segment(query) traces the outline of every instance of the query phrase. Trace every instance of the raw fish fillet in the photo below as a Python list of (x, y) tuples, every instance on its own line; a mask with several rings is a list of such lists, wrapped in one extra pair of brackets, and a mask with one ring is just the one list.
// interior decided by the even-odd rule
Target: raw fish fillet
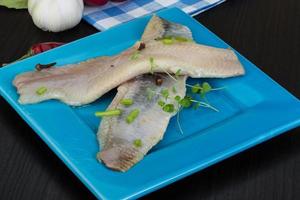
[[(184, 97), (186, 89), (185, 84), (187, 76), (180, 76), (175, 84), (174, 80), (168, 76), (164, 75), (142, 75), (119, 86), (117, 94), (107, 109), (120, 109), (123, 111), (121, 115), (112, 117), (103, 117), (98, 132), (98, 139), (102, 150), (97, 155), (97, 159), (105, 164), (109, 168), (120, 171), (126, 171), (144, 157), (148, 151), (162, 139), (168, 125), (170, 118), (178, 112), (176, 111), (171, 113), (163, 111), (162, 107), (158, 105), (157, 101), (161, 100), (165, 101), (165, 98), (160, 95), (161, 91), (167, 89), (170, 91), (169, 97), (166, 103), (174, 104), (177, 111), (178, 109), (177, 103), (174, 98), (177, 95)], [(126, 117), (133, 109), (137, 109), (141, 112), (136, 119), (129, 125), (126, 121)], [(127, 107), (121, 104), (120, 100), (129, 98), (134, 100), (134, 105)], [(161, 86), (156, 85), (156, 76), (160, 76), (163, 81)], [(134, 145), (134, 144), (137, 139), (141, 142), (141, 147)], [(171, 92), (174, 86), (176, 86), (176, 92)], [(148, 93), (152, 94), (150, 99)]]
[(23, 104), (35, 103), (50, 99), (57, 99), (70, 105), (77, 106), (90, 103), (94, 101), (110, 90), (127, 81), (139, 75), (146, 74), (150, 72), (165, 72), (174, 73), (180, 69), (182, 75), (187, 75), (194, 78), (209, 77), (225, 78), (244, 74), (244, 70), (237, 57), (232, 50), (211, 47), (190, 42), (175, 42), (169, 45), (163, 43), (163, 37), (178, 34), (188, 38), (191, 33), (186, 31), (188, 29), (177, 24), (171, 25), (167, 21), (154, 16), (147, 26), (141, 42), (137, 42), (134, 46), (117, 55), (109, 57), (99, 57), (82, 62), (61, 67), (45, 69), (41, 71), (34, 71), (21, 74), (15, 77), (13, 82), (17, 89), (17, 91), (20, 95), (19, 102)]
[[(116, 170), (125, 172), (142, 159), (154, 145), (156, 145), (162, 139), (168, 125), (170, 118), (178, 112), (178, 103), (174, 100), (174, 96), (180, 96), (181, 98), (185, 96), (185, 88), (186, 76), (182, 76), (175, 80), (170, 75), (164, 74), (159, 74), (162, 78), (164, 84), (160, 85), (155, 84), (156, 75), (148, 75), (140, 76), (131, 80), (118, 87), (118, 91), (108, 109), (119, 109), (123, 110), (122, 115), (115, 117), (103, 117), (98, 132), (97, 136), (100, 146), (100, 151), (97, 155), (97, 159), (105, 164), (109, 168)], [(152, 45), (157, 45), (152, 42), (157, 38), (180, 37), (188, 39), (192, 42), (193, 40), (191, 31), (186, 27), (182, 25), (166, 21), (157, 17), (153, 17), (151, 21), (146, 28), (141, 40), (147, 45), (146, 48)], [(193, 71), (185, 71), (186, 74), (204, 77), (224, 77), (237, 75), (243, 71), (237, 67), (231, 68), (228, 64), (224, 69), (213, 67), (217, 63), (207, 64), (201, 73), (199, 67)], [(218, 58), (217, 50), (213, 48), (209, 51), (207, 47), (202, 47), (206, 49), (199, 57), (209, 60), (213, 57)], [(158, 104), (159, 99), (176, 106), (174, 112), (170, 113), (164, 111)], [(132, 124), (127, 124), (126, 117), (134, 108), (140, 110), (140, 114)], [(128, 108), (120, 103), (122, 99), (129, 99), (134, 99), (134, 104)], [(167, 101), (160, 95), (161, 91), (168, 89), (170, 95)], [(167, 61), (175, 65), (179, 62), (181, 58), (179, 54), (177, 57), (173, 58)], [(156, 59), (166, 50), (162, 48), (155, 57)], [(168, 72), (173, 72), (177, 69), (169, 65)], [(149, 90), (156, 94), (149, 100)], [(141, 146), (136, 146), (134, 142), (138, 140)], [(191, 43), (190, 49), (186, 49), (187, 52), (192, 51)], [(226, 59), (234, 61), (233, 57)], [(225, 67), (221, 63), (220, 67)], [(174, 62), (170, 61), (174, 58)], [(208, 66), (212, 66), (210, 69)]]

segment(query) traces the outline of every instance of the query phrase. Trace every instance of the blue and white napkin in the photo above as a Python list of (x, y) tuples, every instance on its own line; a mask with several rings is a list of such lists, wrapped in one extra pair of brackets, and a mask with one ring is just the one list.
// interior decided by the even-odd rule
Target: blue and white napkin
[(121, 3), (116, 3), (108, 2), (105, 6), (95, 7), (90, 7), (86, 6), (84, 12), (84, 19), (89, 23), (98, 29), (102, 31), (114, 26), (131, 20), (135, 18), (155, 12), (164, 8), (173, 7), (177, 7), (181, 9), (185, 12), (193, 16), (208, 9), (213, 7), (225, 1), (226, 0), (128, 0)]

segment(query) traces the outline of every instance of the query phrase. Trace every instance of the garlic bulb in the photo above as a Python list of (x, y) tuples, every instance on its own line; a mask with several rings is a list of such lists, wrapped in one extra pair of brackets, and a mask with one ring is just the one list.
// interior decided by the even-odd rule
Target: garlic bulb
[(71, 28), (77, 25), (80, 21), (82, 17), (83, 11), (83, 0), (28, 0), (28, 9), (31, 16), (35, 25), (45, 31), (49, 31), (56, 32), (63, 31)]

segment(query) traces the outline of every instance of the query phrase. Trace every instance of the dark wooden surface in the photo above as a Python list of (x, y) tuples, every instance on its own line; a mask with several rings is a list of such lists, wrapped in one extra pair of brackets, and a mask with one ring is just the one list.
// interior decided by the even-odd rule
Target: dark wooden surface
[[(145, 199), (161, 199), (167, 197), (171, 199), (199, 199), (203, 200), (214, 199), (227, 200), (231, 199), (290, 200), (300, 199), (300, 129), (298, 128), (229, 159), (166, 187), (145, 197)], [(201, 22), (261, 68), (265, 72), (299, 98), (300, 94), (299, 84), (300, 72), (299, 62), (300, 50), (300, 0), (231, 0), (211, 10), (195, 17)], [(4, 100), (0, 96), (0, 199), (94, 199), (93, 195), (84, 186), (49, 149), (41, 140)], [(56, 34), (43, 32), (35, 27), (26, 11), (18, 11), (10, 10), (0, 7), (0, 63), (7, 63), (21, 56), (31, 44), (46, 41), (58, 41), (69, 42), (96, 32), (96, 30), (84, 22), (72, 30)]]

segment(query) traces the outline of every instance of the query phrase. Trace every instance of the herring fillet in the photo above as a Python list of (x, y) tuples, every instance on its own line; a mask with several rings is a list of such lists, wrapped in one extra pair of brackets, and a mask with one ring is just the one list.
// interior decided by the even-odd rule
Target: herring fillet
[[(117, 118), (103, 118), (100, 124), (97, 135), (98, 141), (100, 145), (100, 151), (97, 155), (97, 159), (105, 164), (109, 168), (116, 170), (125, 172), (143, 158), (153, 146), (157, 144), (162, 139), (171, 117), (176, 114), (178, 110), (170, 113), (165, 112), (157, 103), (161, 98), (160, 93), (163, 89), (168, 91), (172, 88), (173, 94), (169, 103), (174, 103), (173, 97), (176, 92), (176, 95), (185, 96), (185, 88), (186, 76), (182, 76), (175, 83), (173, 78), (164, 74), (164, 78), (162, 74), (158, 77), (163, 81), (163, 85), (159, 85), (155, 84), (157, 76), (148, 74), (146, 75), (142, 75), (129, 81), (124, 83), (118, 87), (118, 91), (115, 97), (107, 109), (123, 108), (120, 102), (123, 98), (137, 98), (137, 102), (134, 103), (137, 108), (142, 111), (142, 118), (138, 119), (136, 123), (131, 126), (124, 124), (125, 116)], [(193, 40), (191, 31), (185, 26), (163, 20), (157, 17), (153, 17), (151, 21), (146, 28), (141, 39), (144, 43), (148, 43), (157, 38), (161, 38), (167, 36), (178, 36)], [(134, 147), (134, 139), (138, 139), (142, 142), (142, 147)], [(126, 111), (130, 113), (130, 109), (125, 107)], [(174, 91), (174, 87), (178, 90), (179, 87), (179, 91)]]
[[(152, 75), (148, 74), (139, 76), (119, 86), (117, 94), (107, 109), (122, 109), (122, 115), (115, 117), (103, 117), (97, 134), (98, 140), (102, 149), (97, 155), (97, 159), (105, 164), (109, 168), (120, 171), (126, 171), (144, 157), (148, 151), (162, 139), (170, 120), (177, 112), (170, 113), (163, 111), (162, 107), (157, 103), (160, 99), (166, 101), (160, 94), (163, 89), (167, 89), (171, 91), (174, 86), (176, 86), (176, 93), (170, 92), (170, 95), (166, 103), (170, 103), (178, 106), (174, 98), (177, 94), (182, 97), (185, 96), (186, 89), (185, 84), (187, 77), (185, 76), (180, 76), (175, 84), (174, 80), (168, 76), (164, 75)], [(140, 109), (140, 114), (130, 125), (126, 121), (126, 116), (134, 109)], [(127, 98), (134, 99), (134, 105), (127, 107), (121, 104), (120, 101)], [(160, 76), (163, 81), (162, 86), (157, 86), (155, 82), (156, 76)], [(141, 147), (137, 147), (133, 144), (136, 139), (141, 140), (142, 144)], [(149, 98), (149, 88), (153, 94), (152, 98)]]
[[(181, 74), (196, 78), (203, 77), (210, 77), (223, 78), (240, 75), (244, 74), (244, 70), (233, 50), (210, 47), (190, 42), (183, 42), (166, 45), (159, 41), (153, 39), (160, 38), (166, 35), (185, 33), (184, 29), (170, 29), (165, 21), (158, 17), (154, 16), (148, 24), (141, 40), (146, 44), (146, 48), (140, 51), (138, 58), (133, 60), (129, 58), (136, 52), (140, 45), (139, 43), (117, 55), (108, 57), (108, 56), (99, 57), (79, 63), (57, 68), (44, 69), (40, 71), (27, 72), (16, 76), (13, 82), (17, 89), (17, 91), (20, 95), (19, 102), (23, 104), (35, 103), (50, 99), (58, 99), (70, 105), (77, 106), (90, 103), (94, 101), (113, 88), (139, 75), (149, 73), (152, 67), (148, 59), (153, 58), (156, 67), (152, 69), (155, 72), (165, 72), (174, 73), (181, 68)], [(44, 94), (39, 95), (35, 92), (42, 87), (48, 89)], [(180, 25), (172, 25), (175, 27)]]
[[(140, 76), (119, 86), (117, 94), (107, 109), (120, 109), (124, 111), (122, 115), (117, 117), (104, 117), (101, 122), (98, 131), (97, 136), (100, 147), (100, 151), (97, 155), (97, 159), (105, 164), (109, 168), (120, 171), (125, 172), (142, 159), (154, 145), (155, 145), (162, 139), (168, 125), (170, 118), (178, 112), (178, 103), (174, 100), (174, 96), (185, 97), (185, 88), (186, 76), (182, 76), (176, 81), (169, 75), (164, 74), (163, 81), (163, 85), (159, 86), (154, 83), (155, 75), (149, 75)], [(170, 22), (154, 16), (146, 28), (141, 40), (149, 47), (153, 44), (153, 40), (157, 38), (170, 37), (183, 37), (193, 41), (192, 33), (188, 28), (182, 25)], [(166, 112), (158, 105), (158, 101), (164, 99), (159, 94), (164, 88), (169, 91), (173, 91), (173, 87), (177, 88), (168, 99), (166, 103), (170, 103), (177, 106), (173, 113)], [(126, 124), (126, 116), (131, 110), (137, 108), (140, 110), (140, 116), (131, 124)], [(119, 102), (123, 99), (129, 98), (134, 100), (134, 107), (125, 107)], [(149, 101), (147, 91), (150, 87), (157, 94)], [(134, 140), (140, 139), (143, 145), (139, 147), (134, 146)], [(209, 54), (202, 55), (204, 59), (210, 56), (215, 57), (209, 51)], [(208, 76), (208, 69), (206, 71), (203, 76)], [(236, 75), (233, 70), (229, 76)], [(165, 50), (162, 50), (155, 58)], [(179, 62), (177, 59), (175, 62)]]

